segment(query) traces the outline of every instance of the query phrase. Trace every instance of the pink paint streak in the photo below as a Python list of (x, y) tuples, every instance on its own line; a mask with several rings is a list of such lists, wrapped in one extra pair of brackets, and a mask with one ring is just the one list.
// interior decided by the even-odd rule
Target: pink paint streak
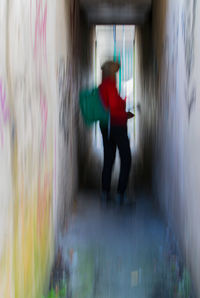
[(42, 124), (42, 147), (44, 151), (46, 151), (46, 147), (47, 131), (47, 126), (48, 110), (46, 100), (46, 98), (41, 98), (40, 101), (41, 112)]
[(43, 0), (36, 0), (36, 12), (35, 31), (35, 37), (34, 50), (34, 54), (36, 57), (38, 50), (38, 48), (41, 47), (43, 48), (45, 58), (46, 60), (46, 36), (47, 18), (47, 1), (45, 1), (44, 8), (43, 10)]

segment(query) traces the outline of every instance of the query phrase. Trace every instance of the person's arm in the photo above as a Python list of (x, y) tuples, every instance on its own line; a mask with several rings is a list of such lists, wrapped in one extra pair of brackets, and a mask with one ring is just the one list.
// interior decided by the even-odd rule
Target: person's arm
[(127, 114), (127, 118), (130, 119), (134, 117), (135, 116), (132, 112), (128, 111)]

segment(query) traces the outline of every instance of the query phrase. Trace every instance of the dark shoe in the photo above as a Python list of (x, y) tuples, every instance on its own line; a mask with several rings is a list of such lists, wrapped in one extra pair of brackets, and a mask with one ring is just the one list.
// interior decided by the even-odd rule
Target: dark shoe
[(116, 205), (120, 207), (121, 206), (124, 204), (124, 198), (125, 196), (121, 194), (117, 194), (115, 201)]
[(130, 207), (135, 204), (131, 201), (129, 200), (128, 199), (125, 194), (117, 194), (116, 199), (115, 201), (117, 206), (126, 206)]
[(107, 192), (102, 192), (101, 197), (101, 204), (105, 205), (109, 203), (111, 199), (110, 196), (111, 195)]

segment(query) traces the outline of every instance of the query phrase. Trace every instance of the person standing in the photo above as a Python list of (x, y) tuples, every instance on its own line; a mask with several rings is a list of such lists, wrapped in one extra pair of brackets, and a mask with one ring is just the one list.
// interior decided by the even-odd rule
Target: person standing
[(105, 62), (102, 67), (102, 82), (99, 88), (99, 92), (104, 106), (110, 113), (110, 121), (109, 126), (105, 126), (100, 123), (100, 128), (102, 135), (103, 141), (104, 155), (104, 159), (102, 175), (102, 200), (106, 201), (110, 200), (110, 192), (112, 172), (113, 167), (116, 155), (116, 149), (118, 148), (119, 152), (121, 165), (117, 191), (116, 202), (122, 205), (125, 199), (125, 194), (128, 183), (129, 176), (131, 167), (131, 153), (129, 140), (127, 132), (127, 120), (133, 118), (134, 114), (130, 112), (126, 112), (126, 105), (125, 101), (120, 96), (117, 89), (116, 82), (116, 74), (120, 67), (119, 63), (111, 61)]

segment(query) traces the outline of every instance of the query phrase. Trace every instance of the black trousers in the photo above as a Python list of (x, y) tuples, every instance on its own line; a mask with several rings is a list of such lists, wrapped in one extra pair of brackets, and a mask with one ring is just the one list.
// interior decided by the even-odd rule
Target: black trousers
[(110, 132), (110, 136), (108, 136), (108, 129), (101, 126), (100, 127), (103, 139), (104, 155), (104, 160), (102, 176), (102, 191), (110, 192), (112, 171), (116, 155), (116, 149), (118, 148), (119, 152), (121, 165), (120, 166), (120, 172), (118, 184), (118, 190), (117, 188), (118, 193), (123, 195), (125, 193), (128, 183), (129, 176), (131, 167), (131, 154), (130, 145), (127, 133), (127, 127), (121, 126), (111, 126)]

